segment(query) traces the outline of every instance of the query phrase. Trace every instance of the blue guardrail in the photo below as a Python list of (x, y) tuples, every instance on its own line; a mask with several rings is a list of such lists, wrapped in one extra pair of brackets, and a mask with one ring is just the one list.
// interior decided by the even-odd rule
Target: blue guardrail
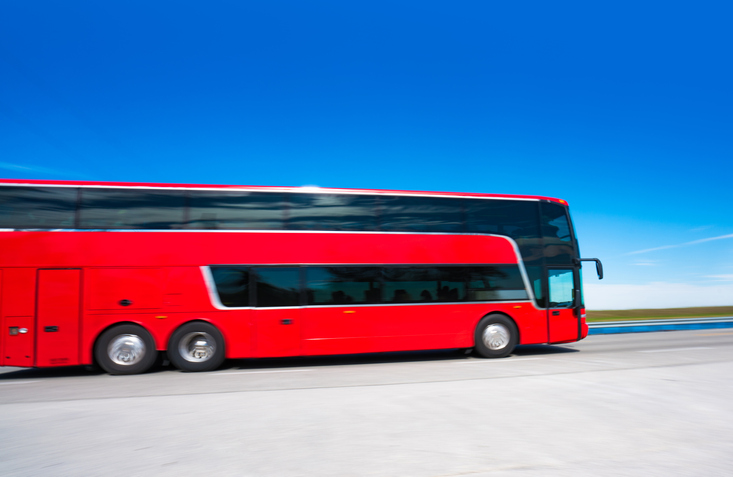
[(733, 317), (719, 317), (717, 318), (668, 319), (660, 320), (646, 320), (603, 322), (589, 323), (589, 335), (629, 333), (703, 329), (729, 328), (733, 328)]

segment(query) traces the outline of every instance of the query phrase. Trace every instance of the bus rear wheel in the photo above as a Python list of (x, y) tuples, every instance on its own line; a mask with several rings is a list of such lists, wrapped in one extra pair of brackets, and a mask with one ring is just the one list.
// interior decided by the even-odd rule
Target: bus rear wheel
[(95, 356), (97, 364), (109, 374), (118, 375), (126, 375), (142, 373), (148, 370), (155, 362), (158, 354), (152, 336), (143, 327), (132, 324), (123, 324), (112, 327), (100, 335), (95, 346)]
[(210, 371), (219, 367), (225, 359), (225, 347), (223, 337), (217, 328), (207, 322), (191, 322), (183, 325), (174, 332), (170, 339), (168, 347), (168, 357), (172, 364), (182, 371), (196, 372), (201, 371)]
[(516, 326), (513, 321), (504, 315), (496, 314), (490, 314), (481, 320), (475, 330), (475, 350), (478, 355), (485, 358), (500, 358), (508, 356), (514, 349), (518, 342), (518, 332)]

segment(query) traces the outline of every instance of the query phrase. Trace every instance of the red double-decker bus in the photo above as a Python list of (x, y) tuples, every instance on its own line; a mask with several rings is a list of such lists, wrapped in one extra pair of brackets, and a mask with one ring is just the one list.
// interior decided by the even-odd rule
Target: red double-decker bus
[(482, 357), (505, 357), (519, 344), (574, 342), (587, 336), (580, 278), (581, 260), (595, 260), (602, 277), (598, 259), (581, 259), (565, 201), (535, 196), (284, 187), (266, 187), (0, 180), (0, 365), (27, 367), (69, 366), (96, 363), (113, 375), (146, 372), (162, 351), (176, 367), (186, 371), (215, 370), (225, 359), (363, 353), (422, 349), (471, 348)]

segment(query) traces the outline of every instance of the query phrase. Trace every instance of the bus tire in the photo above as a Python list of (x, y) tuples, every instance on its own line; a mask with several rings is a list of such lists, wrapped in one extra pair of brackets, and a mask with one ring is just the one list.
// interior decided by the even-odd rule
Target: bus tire
[(474, 349), (479, 356), (486, 358), (500, 358), (508, 356), (514, 349), (518, 342), (518, 333), (516, 325), (511, 319), (504, 315), (498, 314), (490, 314), (483, 318), (476, 327), (474, 339), (475, 343)]
[(149, 332), (140, 326), (132, 324), (122, 324), (111, 327), (101, 334), (95, 345), (95, 355), (96, 363), (109, 374), (116, 375), (126, 375), (144, 373), (155, 363), (158, 353), (153, 339)]
[(217, 328), (209, 323), (201, 321), (187, 323), (178, 328), (172, 335), (169, 342), (167, 354), (170, 361), (174, 366), (183, 371), (192, 372), (210, 371), (218, 368), (223, 362), (225, 358), (225, 347), (223, 337)]

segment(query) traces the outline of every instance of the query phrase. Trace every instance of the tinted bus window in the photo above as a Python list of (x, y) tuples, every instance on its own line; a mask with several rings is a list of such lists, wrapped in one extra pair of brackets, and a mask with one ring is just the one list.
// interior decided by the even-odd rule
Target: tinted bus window
[(458, 199), (423, 197), (379, 196), (380, 229), (384, 231), (442, 232), (461, 232), (463, 228), (463, 215), (462, 200)]
[(308, 298), (307, 303), (311, 305), (342, 304), (355, 304), (378, 303), (381, 297), (379, 268), (373, 267), (308, 267), (306, 273), (306, 289)]
[(463, 301), (467, 299), (466, 277), (469, 267), (442, 267), (437, 269), (439, 273), (438, 279), (439, 281), (436, 288), (436, 301), (441, 302), (448, 302)]
[(276, 230), (284, 228), (284, 217), (286, 206), (284, 194), (272, 193), (213, 191), (190, 191), (189, 196), (189, 207), (187, 227), (195, 229), (232, 229), (255, 230)]
[(244, 307), (249, 306), (250, 302), (249, 297), (249, 269), (238, 267), (212, 267), (211, 271), (220, 301), (225, 307)]
[(300, 304), (300, 281), (299, 277), (300, 273), (299, 268), (254, 268), (256, 284), (256, 307), (274, 307), (297, 306)]
[(75, 217), (77, 194), (77, 189), (73, 188), (33, 187), (0, 187), (0, 228), (31, 229), (56, 229), (63, 228), (70, 229), (75, 227)]
[(83, 188), (81, 194), (81, 205), (79, 213), (79, 227), (83, 229), (172, 229), (181, 228), (183, 223), (185, 199), (184, 193), (179, 191), (142, 190), (130, 189)]
[(331, 230), (370, 231), (377, 230), (376, 201), (374, 196), (343, 195), (325, 194), (290, 194), (287, 228), (294, 230)]
[(383, 268), (384, 292), (384, 302), (389, 303), (449, 302), (455, 302), (465, 300), (466, 296), (465, 276), (465, 268), (414, 268), (410, 267), (400, 268)]
[(527, 300), (528, 296), (518, 267), (500, 266), (486, 266), (484, 267), (471, 267), (467, 275), (468, 281), (468, 300), (473, 301), (518, 300)]
[[(525, 300), (529, 299), (518, 266), (494, 266), (412, 267), (305, 267), (307, 305), (345, 305), (387, 303), (448, 303), (452, 302)], [(300, 269), (295, 267), (236, 267), (218, 266), (210, 267), (220, 300), (226, 307), (242, 307), (251, 305), (249, 298), (250, 270), (254, 275), (257, 307), (300, 306)]]
[(537, 201), (490, 200), (468, 199), (466, 203), (466, 232), (485, 233), (504, 235), (514, 238), (538, 238), (540, 234), (538, 226), (538, 218)]
[(542, 213), (541, 224), (544, 247), (544, 255), (548, 264), (572, 264), (572, 259), (575, 255), (568, 217), (566, 207), (552, 203), (541, 203), (541, 209)]

